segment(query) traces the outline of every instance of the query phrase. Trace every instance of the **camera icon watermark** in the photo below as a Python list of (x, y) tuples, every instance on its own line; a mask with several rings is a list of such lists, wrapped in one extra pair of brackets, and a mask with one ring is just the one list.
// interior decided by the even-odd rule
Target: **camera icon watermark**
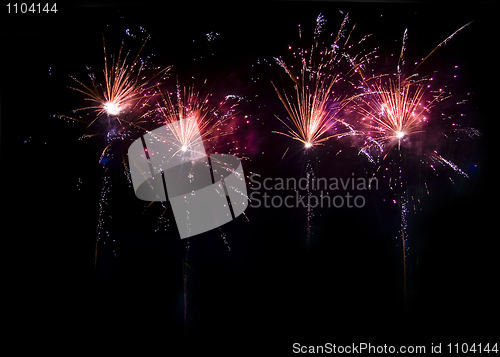
[(187, 118), (160, 127), (147, 133), (132, 143), (128, 150), (129, 165), (134, 191), (139, 199), (147, 201), (170, 201), (179, 233), (181, 238), (186, 238), (203, 233), (226, 224), (244, 212), (248, 205), (248, 199), (244, 174), (241, 162), (236, 156), (224, 154), (215, 154), (207, 156), (202, 139), (194, 118)]

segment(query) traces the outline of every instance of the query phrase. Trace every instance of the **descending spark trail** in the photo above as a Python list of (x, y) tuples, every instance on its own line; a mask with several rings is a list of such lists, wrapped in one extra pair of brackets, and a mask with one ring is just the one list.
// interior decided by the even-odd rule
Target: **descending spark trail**
[(456, 172), (467, 178), (469, 177), (466, 173), (461, 170), (456, 164), (444, 158), (435, 151), (431, 154), (431, 156), (430, 157), (449, 166), (450, 167)]
[[(98, 246), (103, 232), (105, 220), (104, 217), (104, 211), (105, 207), (104, 207), (107, 203), (107, 197), (106, 197), (110, 190), (109, 183), (109, 178), (107, 174), (107, 170), (106, 167), (103, 174), (101, 192), (99, 203), (99, 208), (97, 230), (97, 237), (95, 246), (94, 267), (94, 273), (96, 272), (98, 256)], [(105, 232), (106, 234), (109, 232)]]

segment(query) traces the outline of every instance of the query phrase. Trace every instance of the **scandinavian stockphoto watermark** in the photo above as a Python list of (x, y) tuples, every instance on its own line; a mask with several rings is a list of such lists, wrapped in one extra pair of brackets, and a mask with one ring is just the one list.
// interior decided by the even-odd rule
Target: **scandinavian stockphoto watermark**
[(363, 208), (366, 203), (366, 199), (361, 193), (365, 191), (374, 190), (378, 190), (378, 178), (355, 177), (353, 172), (350, 177), (329, 177), (331, 178), (309, 176), (298, 179), (291, 177), (287, 178), (273, 177), (269, 177), (263, 178), (260, 174), (253, 173), (249, 178), (252, 184), (249, 188), (251, 192), (249, 196), (250, 200), (249, 206), (253, 208), (279, 208), (283, 207), (290, 208), (296, 208), (303, 207), (314, 208), (318, 207), (325, 208)]

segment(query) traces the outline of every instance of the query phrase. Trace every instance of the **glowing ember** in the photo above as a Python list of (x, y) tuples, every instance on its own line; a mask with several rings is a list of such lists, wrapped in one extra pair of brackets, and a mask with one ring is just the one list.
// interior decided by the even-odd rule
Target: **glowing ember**
[(120, 107), (114, 103), (112, 102), (107, 102), (109, 103), (105, 103), (104, 107), (108, 115), (118, 115), (120, 112)]

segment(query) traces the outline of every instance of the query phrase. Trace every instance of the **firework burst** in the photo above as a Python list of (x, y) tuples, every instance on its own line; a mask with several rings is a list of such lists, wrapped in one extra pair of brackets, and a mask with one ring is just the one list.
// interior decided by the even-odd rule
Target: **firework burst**
[[(111, 59), (108, 58), (105, 42), (103, 38), (104, 62), (103, 78), (100, 82), (93, 73), (88, 73), (92, 83), (89, 85), (73, 77), (73, 80), (78, 83), (81, 87), (69, 87), (87, 96), (85, 100), (91, 102), (91, 105), (74, 110), (74, 112), (85, 110), (90, 110), (95, 112), (95, 118), (87, 125), (90, 126), (99, 118), (104, 114), (117, 120), (121, 126), (124, 122), (131, 125), (133, 121), (141, 117), (136, 111), (143, 108), (147, 105), (148, 101), (155, 93), (154, 89), (158, 86), (165, 73), (170, 70), (171, 66), (157, 71), (154, 75), (150, 76), (145, 75), (146, 65), (140, 57), (140, 55), (149, 37), (148, 37), (135, 57), (131, 61), (129, 58), (130, 52), (124, 53), (123, 46), (123, 42), (120, 48), (117, 56), (111, 55)], [(125, 116), (130, 113), (134, 113), (134, 119), (125, 120)]]
[(431, 51), (413, 70), (408, 76), (403, 73), (403, 67), (405, 63), (405, 56), (407, 36), (407, 30), (404, 32), (401, 49), (396, 68), (396, 72), (392, 75), (386, 74), (377, 75), (370, 78), (365, 77), (366, 71), (362, 70), (365, 63), (357, 62), (355, 58), (348, 58), (353, 70), (359, 74), (360, 84), (355, 86), (361, 89), (362, 93), (350, 97), (350, 110), (357, 113), (353, 126), (361, 128), (351, 132), (366, 137), (361, 150), (366, 154), (368, 149), (377, 148), (381, 153), (385, 153), (383, 159), (396, 146), (400, 149), (401, 143), (407, 140), (413, 134), (426, 132), (425, 126), (429, 121), (431, 109), (436, 103), (451, 97), (451, 93), (447, 93), (441, 88), (437, 90), (430, 90), (433, 78), (423, 77), (414, 72), (438, 49), (445, 44), (460, 31), (468, 26), (471, 21), (454, 32)]
[(313, 44), (310, 49), (293, 49), (291, 45), (288, 50), (292, 50), (294, 59), (300, 61), (300, 74), (294, 73), (294, 65), (288, 66), (282, 58), (275, 58), (276, 62), (282, 67), (294, 83), (294, 90), (292, 95), (287, 94), (286, 91), (280, 92), (276, 86), (272, 83), (280, 99), (288, 114), (288, 123), (276, 116), (287, 128), (286, 132), (275, 131), (273, 132), (287, 136), (302, 143), (305, 149), (324, 144), (328, 139), (341, 135), (337, 132), (339, 124), (343, 124), (339, 114), (349, 101), (345, 95), (335, 94), (334, 85), (345, 81), (339, 68), (345, 53), (350, 36), (346, 36), (346, 26), (349, 21), (348, 13), (344, 18), (339, 30), (335, 37), (333, 33), (329, 36), (334, 39), (331, 44), (327, 45), (321, 40), (320, 36), (324, 31), (325, 19), (321, 13), (316, 21)]
[(361, 133), (366, 136), (366, 143), (365, 148), (372, 145), (388, 153), (397, 145), (399, 149), (402, 142), (411, 135), (423, 132), (423, 127), (428, 120), (429, 107), (438, 99), (439, 95), (430, 100), (425, 100), (427, 86), (422, 82), (412, 82), (403, 80), (399, 77), (395, 79), (388, 78), (384, 83), (381, 78), (386, 77), (378, 77), (372, 83), (364, 82), (368, 88), (368, 92), (360, 96), (358, 102), (353, 108), (362, 116), (358, 119), (361, 127)]
[[(335, 119), (337, 115), (342, 108), (342, 100), (333, 95), (332, 89), (335, 79), (331, 79), (329, 83), (321, 79), (319, 75), (315, 75), (315, 84), (311, 86), (307, 84), (304, 78), (307, 76), (305, 66), (302, 71), (302, 82), (295, 85), (295, 98), (291, 98), (285, 94), (280, 93), (276, 86), (275, 88), (281, 101), (286, 109), (291, 123), (289, 124), (277, 117), (287, 128), (288, 132), (275, 132), (289, 137), (302, 143), (306, 149), (319, 145), (338, 134), (328, 135), (328, 133), (337, 122)], [(337, 105), (332, 105), (332, 103), (337, 103)]]
[(188, 87), (181, 88), (178, 84), (175, 92), (161, 92), (161, 101), (157, 103), (157, 114), (155, 120), (156, 124), (166, 125), (171, 124), (172, 131), (174, 138), (170, 144), (176, 145), (173, 156), (180, 152), (196, 154), (194, 156), (201, 154), (205, 157), (205, 153), (198, 152), (196, 148), (206, 144), (214, 149), (218, 139), (233, 132), (234, 127), (228, 124), (228, 120), (235, 119), (235, 110), (238, 103), (238, 97), (230, 95), (216, 105), (213, 102), (211, 94), (201, 97), (199, 92), (195, 92), (194, 87), (186, 88)]

